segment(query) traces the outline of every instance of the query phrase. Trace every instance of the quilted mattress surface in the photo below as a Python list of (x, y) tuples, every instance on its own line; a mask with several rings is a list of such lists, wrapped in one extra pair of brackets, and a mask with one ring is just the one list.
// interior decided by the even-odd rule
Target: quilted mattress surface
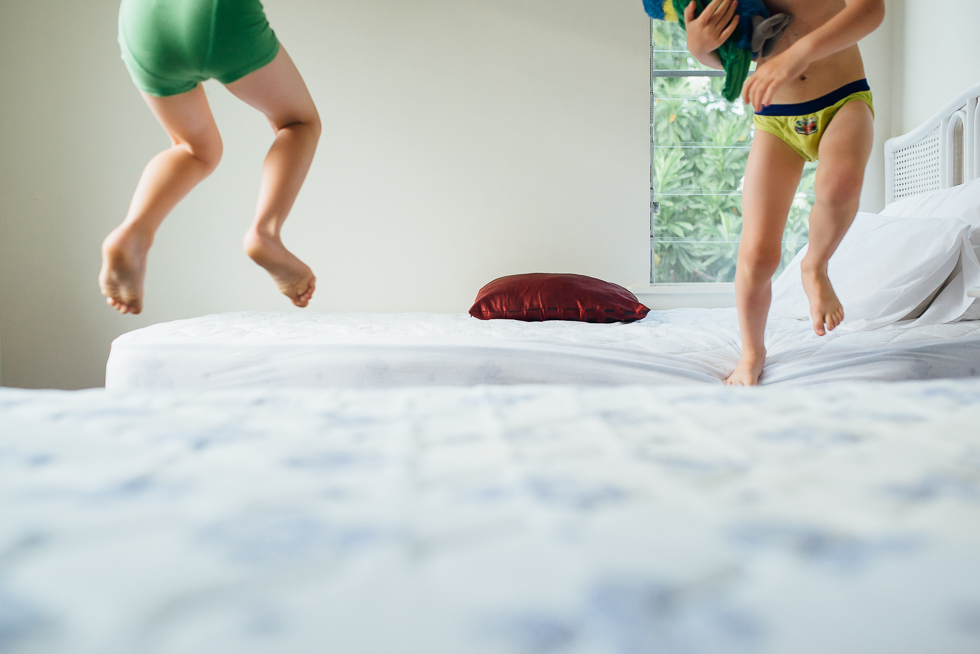
[[(654, 312), (638, 323), (605, 325), (560, 321), (532, 323), (505, 320), (481, 321), (464, 314), (349, 314), (248, 312), (221, 314), (154, 325), (120, 336), (113, 344), (107, 367), (106, 386), (111, 389), (168, 388), (375, 387), (541, 383), (606, 385), (696, 383), (721, 383), (738, 361), (740, 342), (735, 309), (685, 309)], [(807, 322), (771, 317), (767, 333), (768, 360), (762, 384), (916, 380), (980, 376), (980, 321), (915, 327), (897, 325), (878, 330), (838, 332), (822, 338), (815, 335)]]
[(559, 386), (456, 388), (106, 392), (0, 391), (0, 653), (20, 654), (977, 654), (980, 644), (980, 380), (735, 389), (706, 386), (588, 388)]

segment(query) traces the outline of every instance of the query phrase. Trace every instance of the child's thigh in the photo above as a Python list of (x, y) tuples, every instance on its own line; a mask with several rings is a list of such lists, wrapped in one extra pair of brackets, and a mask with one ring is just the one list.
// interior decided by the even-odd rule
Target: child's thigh
[(164, 97), (156, 97), (143, 92), (142, 95), (146, 103), (174, 143), (190, 146), (196, 153), (210, 158), (215, 157), (220, 158), (222, 149), (221, 138), (202, 85), (197, 85), (194, 89), (182, 94)]
[(783, 230), (800, 182), (805, 161), (789, 146), (776, 136), (761, 130), (756, 130), (746, 169), (742, 195), (743, 211), (743, 224), (742, 241), (750, 243), (771, 242), (781, 243)]
[(279, 53), (273, 61), (264, 67), (236, 81), (226, 85), (229, 90), (240, 99), (263, 113), (277, 129), (290, 124), (317, 122), (319, 118), (314, 102), (300, 73), (284, 48), (280, 47)]
[(874, 131), (873, 118), (870, 108), (864, 102), (856, 100), (848, 103), (841, 108), (827, 127), (819, 145), (819, 156), (820, 164), (817, 171), (816, 192), (818, 199), (836, 200), (857, 197), (860, 193), (866, 166), (873, 148)]

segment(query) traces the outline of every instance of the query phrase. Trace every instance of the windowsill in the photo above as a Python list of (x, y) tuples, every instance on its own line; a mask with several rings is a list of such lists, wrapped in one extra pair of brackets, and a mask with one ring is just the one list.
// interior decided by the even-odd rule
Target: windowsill
[(729, 308), (735, 306), (734, 283), (689, 283), (687, 284), (651, 284), (630, 286), (629, 290), (634, 293), (641, 302), (653, 310), (663, 310), (679, 308)]

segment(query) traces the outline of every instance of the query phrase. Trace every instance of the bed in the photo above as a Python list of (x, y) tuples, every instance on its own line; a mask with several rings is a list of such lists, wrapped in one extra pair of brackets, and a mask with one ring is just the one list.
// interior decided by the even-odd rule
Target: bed
[[(529, 383), (602, 385), (722, 383), (738, 361), (740, 342), (734, 309), (659, 311), (634, 324), (598, 325), (560, 321), (533, 323), (507, 320), (481, 321), (464, 314), (359, 314), (231, 313), (159, 324), (123, 335), (113, 343), (107, 365), (107, 389), (183, 389), (380, 387), (500, 385)], [(903, 310), (874, 329), (850, 329), (848, 321), (827, 338), (816, 338), (805, 319), (808, 313), (802, 291), (794, 291), (796, 308), (779, 316), (781, 276), (774, 287), (774, 310), (767, 333), (768, 360), (761, 384), (810, 384), (847, 381), (893, 381), (980, 376), (980, 303), (967, 296), (980, 285), (980, 113), (977, 109), (980, 84), (961, 95), (916, 130), (887, 142), (885, 150), (888, 205), (881, 216), (916, 221), (895, 225), (899, 235), (938, 216), (973, 233), (954, 234), (952, 254), (923, 293), (933, 314), (942, 305), (956, 309), (930, 321), (923, 317), (901, 321)], [(921, 241), (907, 236), (905, 247), (912, 254), (922, 249)], [(894, 244), (895, 260), (889, 267), (903, 266), (905, 250)], [(873, 251), (854, 255), (860, 263), (876, 256)], [(898, 280), (897, 293), (907, 293), (909, 280)], [(867, 217), (860, 213), (850, 236)], [(864, 279), (865, 272), (842, 277)], [(847, 237), (835, 257), (843, 256)], [(964, 242), (957, 253), (956, 237)]]
[[(376, 387), (542, 383), (599, 385), (701, 383), (721, 384), (738, 360), (740, 343), (735, 309), (683, 309), (651, 313), (645, 320), (630, 324), (601, 325), (560, 321), (535, 323), (507, 320), (481, 321), (464, 314), (387, 314), (231, 313), (160, 324), (123, 335), (114, 342), (107, 366), (106, 387), (113, 390), (186, 388), (190, 389)], [(980, 376), (980, 321), (921, 326), (899, 325), (871, 331), (839, 332), (821, 340), (804, 321), (773, 318), (767, 332), (769, 359), (763, 384), (809, 384), (836, 381), (884, 381)]]
[(737, 390), (704, 386), (567, 387), (561, 386), (359, 390), (84, 392), (0, 391), (0, 650), (7, 654), (163, 654), (189, 652), (321, 652), (426, 654), (863, 653), (977, 652), (980, 639), (980, 379), (902, 384), (848, 384)]

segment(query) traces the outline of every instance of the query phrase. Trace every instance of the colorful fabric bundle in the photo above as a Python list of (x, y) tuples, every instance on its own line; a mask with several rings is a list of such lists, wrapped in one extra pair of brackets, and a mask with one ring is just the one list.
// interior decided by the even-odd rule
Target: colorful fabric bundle
[[(772, 53), (778, 40), (793, 21), (793, 16), (788, 14), (771, 14), (760, 0), (739, 0), (737, 11), (739, 23), (732, 35), (716, 51), (726, 73), (726, 80), (722, 96), (731, 103), (739, 97), (752, 61), (759, 55), (765, 57)], [(698, 16), (705, 8), (705, 0), (643, 0), (647, 14), (654, 19), (679, 22), (684, 28), (684, 12), (689, 2), (694, 2)]]

